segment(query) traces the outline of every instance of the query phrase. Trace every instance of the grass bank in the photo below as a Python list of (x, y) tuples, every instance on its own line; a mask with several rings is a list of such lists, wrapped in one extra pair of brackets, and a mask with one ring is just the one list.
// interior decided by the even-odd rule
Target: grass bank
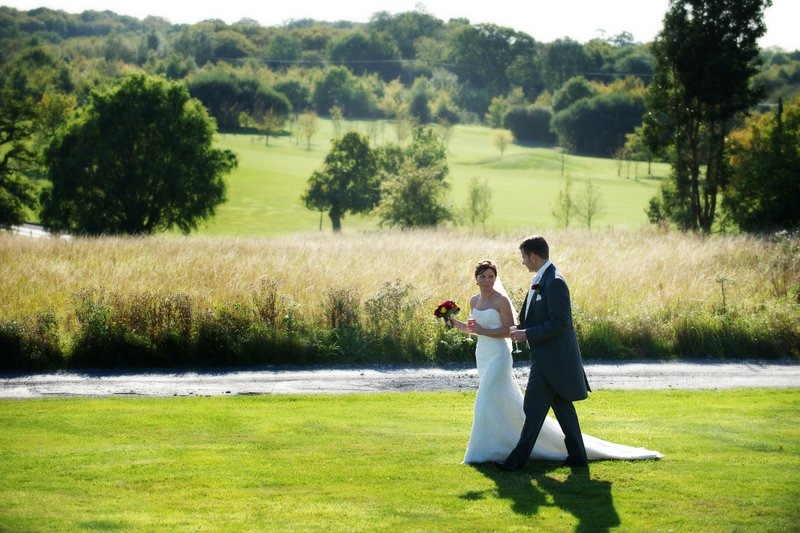
[[(2, 234), (0, 242), (0, 369), (97, 368), (290, 364), (393, 363), (433, 364), (471, 360), (473, 345), (461, 334), (444, 330), (431, 314), (437, 302), (448, 297), (465, 306), (475, 289), (472, 273), (478, 259), (493, 258), (512, 298), (519, 306), (530, 277), (520, 263), (517, 245), (525, 233), (489, 235), (449, 231), (383, 232), (341, 234), (313, 233), (271, 238), (236, 238), (172, 237), (41, 240)], [(586, 359), (753, 358), (800, 358), (800, 265), (797, 238), (782, 241), (745, 235), (705, 237), (643, 230), (602, 232), (556, 231), (547, 234), (553, 259), (568, 279), (572, 291), (576, 326)]]
[(586, 475), (534, 461), (521, 473), (504, 473), (490, 466), (461, 465), (471, 423), (474, 392), (145, 399), (130, 398), (0, 401), (0, 529), (11, 531), (65, 531), (103, 529), (134, 531), (266, 531), (500, 531), (509, 530), (580, 531), (786, 531), (795, 529), (800, 517), (797, 505), (800, 437), (796, 423), (800, 398), (798, 390), (739, 390), (731, 391), (600, 391), (577, 405), (584, 431), (607, 440), (657, 449), (666, 455), (661, 461), (592, 463)]

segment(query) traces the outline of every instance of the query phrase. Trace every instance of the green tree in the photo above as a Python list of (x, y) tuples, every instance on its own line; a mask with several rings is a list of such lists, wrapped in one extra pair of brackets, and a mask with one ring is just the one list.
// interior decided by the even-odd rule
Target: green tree
[(267, 86), (259, 79), (252, 75), (244, 75), (228, 67), (210, 67), (199, 72), (188, 81), (189, 92), (207, 107), (221, 129), (234, 130), (240, 128), (240, 118), (243, 112), (252, 117), (256, 122), (260, 122), (268, 113), (285, 121), (291, 111), (291, 105), (287, 97)]
[(333, 146), (325, 158), (322, 170), (314, 171), (308, 182), (307, 190), (301, 198), (308, 210), (327, 211), (332, 224), (333, 231), (337, 233), (341, 231), (341, 221), (347, 213), (367, 213), (377, 205), (380, 198), (380, 186), (377, 175), (376, 157), (369, 145), (368, 139), (356, 132), (350, 131), (333, 141)]
[(598, 92), (597, 87), (583, 76), (575, 76), (566, 81), (559, 89), (554, 92), (552, 99), (553, 112), (558, 112), (569, 107), (581, 99), (590, 98), (596, 96)]
[(486, 221), (492, 213), (491, 200), (491, 189), (486, 179), (481, 182), (477, 177), (473, 177), (470, 182), (467, 200), (465, 207), (465, 217), (469, 222), (473, 230), (478, 223), (485, 229)]
[(310, 151), (311, 145), (311, 139), (315, 133), (319, 130), (320, 126), (316, 113), (312, 111), (306, 111), (298, 117), (298, 126), (300, 133), (300, 135), (306, 139), (306, 149)]
[(432, 115), (430, 101), (430, 85), (426, 78), (417, 78), (414, 83), (409, 93), (408, 114), (419, 124), (427, 124), (432, 122)]
[(645, 108), (644, 99), (639, 95), (616, 91), (601, 94), (592, 98), (584, 98), (554, 115), (551, 125), (562, 145), (569, 143), (577, 152), (605, 157), (612, 156), (625, 142), (625, 135), (633, 131), (641, 123)]
[(591, 229), (592, 223), (602, 211), (601, 193), (595, 187), (591, 179), (585, 183), (584, 191), (579, 192), (574, 202), (573, 207), (576, 215), (585, 222), (588, 229)]
[(514, 140), (513, 134), (508, 130), (502, 129), (498, 129), (493, 131), (491, 137), (492, 143), (500, 152), (500, 158), (502, 159), (505, 151), (509, 144), (513, 144)]
[(446, 204), (446, 195), (449, 188), (446, 178), (449, 171), (446, 161), (446, 149), (443, 143), (432, 130), (419, 127), (413, 131), (411, 144), (404, 150), (397, 147), (386, 147), (381, 150), (379, 159), (381, 168), (382, 183), (380, 204), (376, 210), (382, 225), (404, 228), (435, 226), (453, 219), (452, 211)]
[(648, 92), (648, 114), (645, 120), (646, 127), (655, 131), (645, 135), (650, 141), (667, 138), (673, 157), (672, 185), (651, 205), (685, 230), (710, 232), (716, 215), (718, 194), (729, 177), (725, 142), (732, 120), (758, 102), (759, 92), (751, 82), (760, 62), (758, 40), (767, 31), (763, 18), (763, 10), (771, 5), (771, 0), (671, 0), (669, 9), (664, 19), (664, 26), (652, 46), (655, 62), (654, 78)]
[(410, 59), (415, 58), (416, 46), (419, 39), (438, 36), (443, 26), (443, 22), (429, 14), (419, 11), (410, 11), (392, 15), (385, 11), (374, 13), (369, 23), (369, 29), (381, 32), (385, 32), (392, 36), (404, 58)]
[(542, 68), (544, 75), (544, 84), (549, 91), (554, 92), (564, 84), (569, 79), (581, 73), (586, 71), (587, 59), (584, 47), (579, 43), (568, 38), (563, 38), (555, 41), (545, 46), (543, 52)]
[(628, 155), (634, 159), (634, 177), (638, 182), (638, 163), (641, 161), (647, 161), (648, 166), (646, 174), (651, 175), (651, 164), (655, 155), (646, 141), (643, 126), (639, 126), (631, 133), (627, 134), (625, 144), (623, 148)]
[(302, 46), (298, 38), (287, 30), (277, 32), (271, 39), (267, 48), (268, 63), (273, 67), (282, 68), (286, 68), (290, 62), (297, 60), (300, 56), (302, 51)]
[(372, 32), (366, 33), (358, 29), (344, 34), (332, 40), (329, 44), (329, 57), (332, 63), (346, 65), (355, 75), (364, 75), (370, 73), (376, 73), (385, 81), (397, 78), (401, 72), (400, 52), (393, 40), (388, 34), (381, 32)]
[(33, 102), (31, 98), (11, 89), (1, 89), (0, 94), (0, 227), (5, 228), (22, 223), (25, 219), (26, 209), (32, 209), (37, 205), (33, 186), (24, 173), (35, 163), (36, 153), (31, 147), (31, 141), (35, 131), (36, 115)]
[(132, 75), (107, 92), (94, 92), (81, 116), (53, 140), (46, 153), (45, 161), (52, 187), (42, 195), (42, 221), (49, 229), (85, 234), (147, 234), (176, 228), (186, 233), (196, 228), (198, 222), (211, 217), (226, 195), (223, 176), (235, 168), (238, 159), (232, 152), (213, 148), (215, 130), (214, 123), (198, 100), (191, 98), (184, 85), (141, 75)]
[(340, 66), (332, 66), (325, 69), (314, 85), (312, 92), (312, 101), (316, 110), (321, 113), (326, 112), (335, 106), (343, 109), (345, 114), (350, 117), (366, 117), (376, 114), (377, 108), (377, 101), (374, 94), (364, 87), (363, 80), (353, 75), (348, 68)]
[(552, 214), (561, 228), (568, 228), (575, 213), (575, 201), (572, 194), (572, 186), (573, 182), (571, 176), (566, 175), (563, 189), (559, 192), (555, 203), (553, 207)]
[(516, 66), (520, 65), (514, 61), (518, 57), (529, 58), (537, 52), (534, 40), (527, 34), (491, 24), (479, 24), (474, 26), (468, 25), (458, 26), (449, 34), (447, 60), (450, 69), (466, 87), (462, 87), (460, 104), (473, 112), (485, 113), (492, 96), (505, 93), (510, 89), (509, 70), (516, 75), (515, 79), (520, 82)]
[(531, 106), (515, 106), (508, 110), (504, 117), (503, 122), (517, 140), (521, 142), (533, 142), (549, 144), (553, 144), (555, 140), (555, 136), (552, 132), (550, 126), (552, 120), (553, 114), (550, 108), (536, 105)]
[(780, 103), (775, 115), (765, 115), (749, 121), (748, 129), (735, 132), (731, 135), (731, 164), (733, 171), (723, 202), (724, 209), (741, 229), (748, 231), (769, 231), (800, 228), (800, 180), (797, 173), (800, 168), (800, 97), (797, 97), (784, 108)]

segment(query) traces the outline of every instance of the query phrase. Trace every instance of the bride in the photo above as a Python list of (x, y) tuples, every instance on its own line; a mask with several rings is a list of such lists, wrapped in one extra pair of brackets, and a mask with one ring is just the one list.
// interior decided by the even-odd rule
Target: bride
[[(515, 323), (515, 314), (513, 306), (497, 276), (497, 266), (489, 260), (480, 261), (475, 270), (475, 278), (480, 291), (470, 299), (470, 318), (475, 320), (475, 324), (469, 324), (450, 317), (450, 321), (454, 327), (468, 333), (477, 335), (476, 356), (479, 384), (474, 407), (474, 417), (469, 441), (463, 463), (494, 462), (504, 460), (516, 445), (525, 419), (523, 408), (523, 395), (513, 375), (513, 361), (511, 353), (511, 341), (507, 337), (509, 327)], [(609, 442), (586, 434), (582, 433), (588, 460), (615, 459), (631, 460), (661, 458), (662, 454), (658, 452)], [(559, 425), (552, 417), (547, 416), (531, 453), (531, 459), (563, 461), (567, 456), (563, 433)]]

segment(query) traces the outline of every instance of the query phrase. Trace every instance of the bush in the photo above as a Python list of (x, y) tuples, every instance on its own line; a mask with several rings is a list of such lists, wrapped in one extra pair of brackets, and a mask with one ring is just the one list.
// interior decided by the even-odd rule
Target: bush
[[(260, 281), (244, 301), (221, 304), (210, 310), (183, 294), (110, 294), (104, 291), (84, 291), (74, 295), (74, 327), (63, 337), (71, 340), (63, 353), (55, 314), (48, 311), (31, 320), (0, 321), (0, 371), (45, 371), (63, 367), (117, 369), (188, 367), (236, 367), (260, 365), (425, 364), (474, 363), (475, 340), (456, 330), (442, 327), (414, 286), (396, 281), (384, 283), (376, 293), (363, 301), (353, 289), (330, 288), (319, 305), (297, 308), (273, 281)], [(698, 358), (716, 359), (785, 358), (800, 359), (800, 336), (791, 301), (775, 301), (752, 311), (735, 302), (723, 307), (687, 310), (666, 308), (655, 316), (592, 315), (575, 306), (575, 325), (584, 360), (612, 360)]]
[(525, 106), (516, 106), (509, 110), (504, 116), (503, 121), (505, 127), (511, 131), (517, 141), (524, 142), (530, 142), (546, 144), (553, 144), (556, 138), (550, 128), (550, 124), (552, 117), (552, 112), (547, 108), (535, 106), (523, 107)]
[(55, 315), (50, 310), (39, 315), (33, 321), (6, 321), (0, 322), (0, 371), (45, 371), (57, 369), (61, 366), (63, 355), (59, 345), (59, 339)]

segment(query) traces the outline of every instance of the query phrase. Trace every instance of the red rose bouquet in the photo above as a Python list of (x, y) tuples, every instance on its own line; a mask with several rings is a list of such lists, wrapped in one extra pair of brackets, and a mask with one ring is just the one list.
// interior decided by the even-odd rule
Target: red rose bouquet
[(448, 327), (453, 327), (450, 318), (453, 315), (457, 314), (460, 310), (460, 309), (456, 303), (450, 300), (446, 300), (439, 303), (434, 312), (434, 316), (438, 318), (442, 318), (447, 328)]

